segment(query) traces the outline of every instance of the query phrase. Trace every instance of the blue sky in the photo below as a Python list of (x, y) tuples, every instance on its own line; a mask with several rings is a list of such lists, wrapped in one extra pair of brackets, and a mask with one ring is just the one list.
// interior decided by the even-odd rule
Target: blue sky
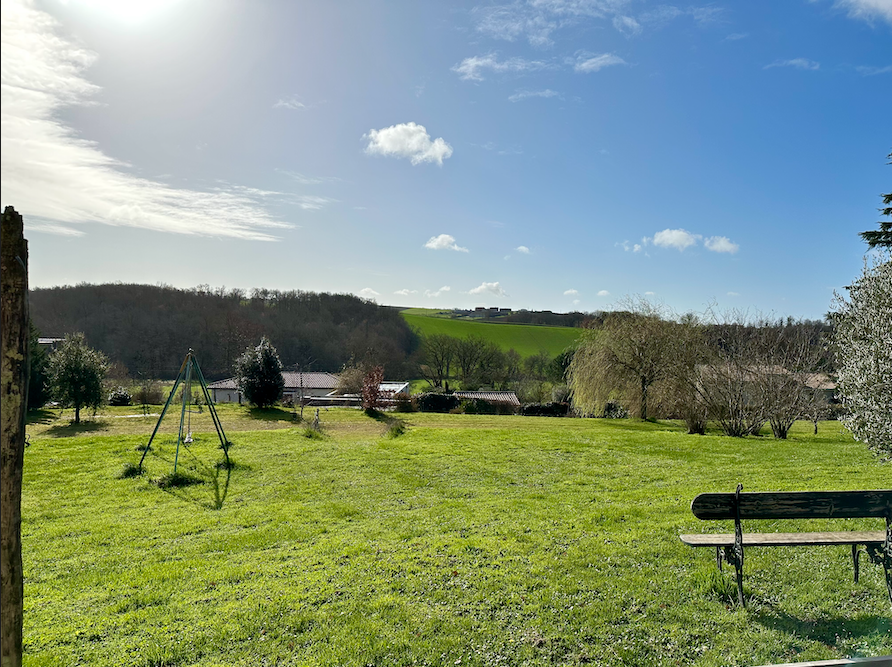
[(892, 0), (805, 0), (668, 5), (629, 0), (546, 0), (486, 3), (84, 0), (4, 1), (2, 11), (2, 201), (23, 213), (30, 245), (32, 286), (114, 281), (349, 292), (392, 305), (436, 307), (497, 306), (561, 311), (610, 309), (623, 295), (647, 295), (680, 312), (714, 307), (816, 319), (829, 310), (833, 294), (858, 274), (866, 248), (856, 232), (876, 227), (880, 197), (892, 180)]

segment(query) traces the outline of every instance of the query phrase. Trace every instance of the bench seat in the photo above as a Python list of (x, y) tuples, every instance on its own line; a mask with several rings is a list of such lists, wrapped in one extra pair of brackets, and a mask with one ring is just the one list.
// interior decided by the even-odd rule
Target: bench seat
[[(742, 533), (742, 544), (746, 547), (768, 546), (849, 545), (883, 545), (885, 538), (885, 531), (843, 531), (839, 532), (781, 533)], [(681, 541), (693, 547), (732, 547), (735, 543), (735, 534), (731, 533), (691, 534), (680, 535)]]

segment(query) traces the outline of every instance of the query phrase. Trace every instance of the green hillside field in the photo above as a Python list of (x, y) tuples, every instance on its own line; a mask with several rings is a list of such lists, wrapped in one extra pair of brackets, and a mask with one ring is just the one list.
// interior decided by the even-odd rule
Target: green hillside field
[(459, 338), (466, 338), (472, 335), (478, 335), (497, 344), (506, 351), (512, 348), (525, 358), (546, 350), (550, 356), (555, 356), (576, 343), (583, 330), (579, 328), (493, 323), (449, 319), (439, 316), (422, 315), (404, 311), (402, 315), (408, 324), (422, 335), (445, 334)]
[[(746, 552), (745, 610), (737, 605), (733, 568), (718, 572), (713, 551), (685, 546), (679, 533), (733, 530), (733, 522), (701, 522), (690, 513), (690, 500), (702, 491), (732, 491), (740, 481), (748, 491), (884, 488), (891, 470), (834, 422), (823, 422), (816, 436), (810, 423), (798, 423), (787, 440), (690, 435), (676, 422), (407, 413), (402, 436), (389, 438), (387, 424), (343, 407), (321, 411), (322, 435), (312, 435), (285, 410), (255, 410), (231, 404), (219, 406), (234, 464), (226, 470), (207, 411), (192, 416), (193, 442), (179, 454), (180, 474), (196, 483), (174, 486), (160, 483), (172, 471), (177, 417), (154, 439), (142, 477), (123, 477), (124, 465), (137, 463), (156, 419), (131, 408), (107, 408), (75, 427), (55, 411), (41, 411), (28, 426), (30, 445), (25, 452), (22, 523), (25, 582), (24, 666), (89, 665), (97, 667), (347, 666), (528, 667), (566, 665), (721, 667), (883, 655), (892, 652), (887, 595), (881, 568), (862, 558), (860, 582), (854, 584), (849, 547), (751, 549)], [(881, 520), (821, 521), (810, 529), (882, 530)], [(789, 522), (753, 521), (747, 527), (760, 531), (795, 530)]]

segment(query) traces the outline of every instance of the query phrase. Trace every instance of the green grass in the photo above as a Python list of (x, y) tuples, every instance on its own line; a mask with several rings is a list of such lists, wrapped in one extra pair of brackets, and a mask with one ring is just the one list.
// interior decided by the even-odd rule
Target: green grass
[[(181, 472), (200, 483), (167, 486), (157, 483), (172, 472), (172, 444), (168, 434), (150, 451), (143, 476), (121, 477), (123, 465), (138, 461), (146, 427), (130, 419), (109, 436), (86, 430), (58, 438), (44, 429), (26, 450), (23, 513), (26, 665), (555, 665), (745, 665), (892, 653), (889, 606), (880, 568), (863, 562), (860, 584), (852, 584), (848, 548), (774, 548), (746, 552), (747, 610), (735, 607), (732, 575), (717, 573), (712, 552), (683, 545), (678, 533), (730, 529), (697, 521), (688, 510), (692, 497), (703, 490), (729, 491), (742, 481), (748, 490), (888, 488), (890, 470), (830, 421), (813, 437), (809, 425), (797, 425), (788, 441), (689, 436), (673, 423), (455, 415), (404, 414), (405, 433), (387, 438), (388, 424), (345, 409), (322, 411), (322, 438), (305, 438), (304, 426), (278, 419), (256, 422), (266, 430), (239, 430), (233, 425), (252, 416), (234, 409), (222, 415), (232, 423), (232, 468), (219, 466), (222, 455), (200, 432)], [(793, 529), (789, 522), (751, 522), (761, 530)], [(876, 521), (849, 521), (848, 528), (876, 528)]]
[(492, 323), (450, 319), (429, 315), (413, 314), (402, 311), (402, 315), (408, 324), (423, 335), (445, 334), (459, 338), (465, 338), (472, 335), (478, 335), (499, 345), (504, 351), (513, 348), (523, 357), (531, 356), (545, 350), (553, 357), (576, 343), (583, 330), (579, 328)]

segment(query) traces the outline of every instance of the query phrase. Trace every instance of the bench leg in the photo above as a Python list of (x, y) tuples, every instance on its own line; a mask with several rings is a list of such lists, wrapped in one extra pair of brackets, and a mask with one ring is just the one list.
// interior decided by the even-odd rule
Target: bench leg
[(858, 583), (859, 579), (859, 558), (858, 545), (854, 544), (851, 546), (852, 552), (854, 571), (854, 583)]
[(719, 572), (723, 572), (723, 558), (722, 554), (721, 547), (716, 547), (716, 559), (717, 565)]

